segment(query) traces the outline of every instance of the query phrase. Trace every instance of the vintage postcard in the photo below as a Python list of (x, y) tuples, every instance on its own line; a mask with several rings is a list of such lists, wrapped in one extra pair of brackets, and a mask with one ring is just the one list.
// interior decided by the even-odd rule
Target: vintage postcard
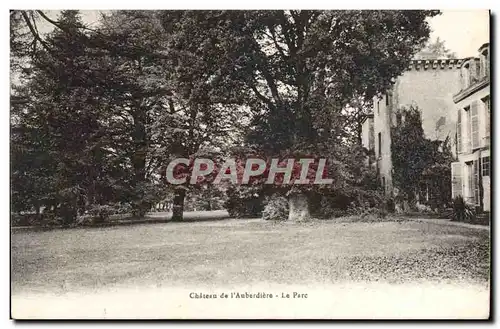
[(35, 10), (10, 10), (10, 175), (11, 319), (490, 319), (491, 106), (490, 11), (486, 10)]

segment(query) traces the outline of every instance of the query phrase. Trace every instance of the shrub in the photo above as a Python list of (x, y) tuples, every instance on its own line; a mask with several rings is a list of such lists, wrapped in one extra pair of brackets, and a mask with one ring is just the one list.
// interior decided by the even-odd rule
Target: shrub
[(55, 210), (45, 209), (41, 215), (41, 220), (39, 225), (42, 226), (57, 226), (62, 224), (63, 222), (62, 218), (58, 216)]
[(184, 207), (184, 211), (204, 211), (219, 210), (223, 208), (227, 198), (224, 194), (224, 192), (217, 188), (212, 186), (205, 186), (199, 189), (191, 189), (186, 197)]
[(394, 213), (395, 211), (395, 202), (393, 198), (391, 197), (388, 197), (384, 198), (384, 208), (386, 212), (390, 213)]
[(476, 213), (475, 206), (466, 203), (462, 196), (458, 196), (453, 199), (453, 206), (451, 214), (451, 220), (453, 221), (470, 222), (474, 222), (476, 219)]
[(256, 217), (260, 217), (262, 213), (263, 209), (263, 203), (264, 199), (262, 193), (259, 191), (254, 191), (248, 187), (243, 186), (236, 188), (231, 188), (226, 191), (227, 199), (225, 203), (224, 202), (224, 207), (228, 212), (231, 217), (242, 218)]
[(118, 203), (113, 205), (114, 210), (114, 214), (127, 214), (132, 212), (132, 207), (130, 203)]
[(285, 197), (279, 196), (271, 196), (267, 201), (262, 212), (262, 218), (265, 220), (286, 220), (288, 217), (289, 209), (289, 205), (288, 201)]
[(21, 214), (13, 213), (15, 214), (11, 214), (11, 225), (14, 226), (25, 226), (40, 225), (41, 221), (42, 221), (41, 216), (42, 215), (30, 214)]
[(368, 208), (379, 208), (387, 206), (388, 199), (384, 196), (383, 192), (379, 190), (365, 190), (361, 189), (357, 191), (357, 197), (356, 204), (363, 207)]
[(350, 209), (349, 213), (350, 215), (358, 217), (363, 220), (375, 220), (387, 218), (388, 212), (384, 207), (357, 207), (355, 208)]
[(94, 205), (88, 210), (88, 214), (92, 217), (92, 222), (95, 223), (100, 223), (104, 222), (109, 219), (109, 218), (112, 214), (116, 213), (116, 210), (114, 206), (110, 205)]
[(394, 202), (392, 199), (384, 197), (381, 191), (377, 190), (365, 190), (358, 188), (342, 193), (338, 191), (320, 196), (312, 200), (311, 214), (315, 217), (322, 218), (335, 218), (351, 214), (360, 214), (367, 209), (383, 209), (387, 212), (391, 212), (394, 211)]
[(77, 208), (72, 203), (68, 202), (63, 202), (55, 211), (55, 218), (58, 222), (60, 220), (62, 225), (69, 226), (73, 225), (75, 224), (77, 220), (78, 214)]

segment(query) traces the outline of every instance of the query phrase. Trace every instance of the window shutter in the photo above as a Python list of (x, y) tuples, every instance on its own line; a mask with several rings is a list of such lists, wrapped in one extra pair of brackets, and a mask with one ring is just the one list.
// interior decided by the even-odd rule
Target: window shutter
[(462, 153), (462, 112), (461, 110), (458, 110), (457, 129), (457, 153)]
[(463, 195), (462, 188), (462, 166), (460, 162), (455, 162), (451, 164), (452, 188), (452, 198), (454, 198), (460, 195)]
[(490, 120), (491, 122), (490, 113), (490, 98), (488, 97), (484, 99), (485, 117), (485, 146), (489, 146), (490, 144)]
[(480, 203), (480, 195), (479, 186), (480, 182), (479, 181), (480, 177), (479, 172), (479, 161), (474, 159), (473, 164), (473, 182), (474, 200), (474, 204), (479, 205)]
[(486, 55), (486, 66), (485, 71), (486, 69), (486, 76), (490, 77), (490, 54), (489, 49)]
[(479, 134), (479, 123), (478, 108), (478, 104), (477, 100), (472, 102), (470, 112), (471, 110), (471, 125), (472, 149), (475, 149), (480, 147)]

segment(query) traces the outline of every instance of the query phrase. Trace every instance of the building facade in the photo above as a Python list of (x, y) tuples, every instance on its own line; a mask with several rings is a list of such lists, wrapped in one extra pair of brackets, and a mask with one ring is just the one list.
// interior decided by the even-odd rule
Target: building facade
[(479, 50), (479, 58), (470, 58), (463, 62), (460, 69), (461, 75), (461, 87), (459, 92), (454, 95), (453, 100), (455, 104), (457, 121), (457, 142), (456, 149), (459, 161), (452, 163), (452, 197), (463, 196), (466, 202), (475, 206), (482, 211), (490, 212), (490, 110), (491, 106), (490, 99), (490, 53), (489, 44), (484, 44)]
[[(391, 90), (379, 97), (374, 98), (372, 114), (365, 117), (362, 126), (362, 135), (371, 137), (362, 138), (364, 148), (372, 150), (375, 157), (375, 165), (379, 175), (380, 183), (383, 187), (387, 195), (392, 195), (394, 191), (392, 176), (391, 143), (391, 127), (396, 124), (396, 110), (403, 107), (416, 106), (421, 110), (423, 128), (426, 137), (433, 140), (443, 140), (448, 136), (454, 147), (456, 123), (456, 109), (453, 97), (457, 90), (461, 89), (461, 70), (464, 60), (460, 59), (439, 59), (437, 60), (412, 60), (407, 71), (397, 78)], [(368, 142), (373, 139), (373, 143)]]

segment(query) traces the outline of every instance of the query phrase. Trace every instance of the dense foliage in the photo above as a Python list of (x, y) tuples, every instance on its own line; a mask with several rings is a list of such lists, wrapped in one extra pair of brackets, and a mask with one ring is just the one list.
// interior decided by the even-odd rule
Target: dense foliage
[(475, 206), (467, 203), (462, 196), (458, 196), (453, 199), (452, 207), (452, 211), (450, 219), (454, 221), (464, 222), (468, 222), (470, 223), (475, 221), (476, 217), (476, 211)]
[[(116, 204), (128, 206), (134, 216), (143, 217), (156, 203), (172, 197), (174, 220), (182, 220), (186, 195), (220, 196), (233, 189), (227, 205), (241, 212), (261, 212), (262, 205), (247, 206), (247, 201), (257, 198), (259, 204), (266, 195), (277, 193), (300, 203), (290, 205), (289, 209), (306, 206), (325, 198), (345, 198), (344, 203), (363, 203), (363, 190), (374, 191), (363, 182), (368, 169), (364, 167), (365, 155), (359, 146), (359, 108), (366, 107), (363, 101), (390, 87), (393, 79), (405, 70), (411, 57), (425, 44), (430, 32), (425, 18), (435, 16), (438, 11), (334, 11), (300, 10), (246, 11), (116, 11), (101, 16), (96, 27), (87, 27), (76, 10), (62, 11), (57, 19), (51, 19), (42, 11), (11, 11), (11, 67), (14, 72), (11, 91), (11, 118), (12, 130), (11, 167), (12, 205), (14, 211), (33, 211), (40, 217), (42, 212), (50, 213), (64, 224), (76, 223), (78, 217), (91, 213), (105, 221)], [(197, 185), (170, 185), (164, 180), (167, 162), (175, 158), (209, 157), (218, 161), (234, 154), (235, 146), (251, 149), (265, 158), (277, 157), (281, 159), (309, 156), (328, 159), (326, 177), (334, 179), (331, 185), (307, 184), (293, 187), (278, 184), (264, 188), (253, 186), (223, 186), (207, 189), (204, 182)], [(53, 27), (53, 32), (42, 35), (36, 25), (41, 21)], [(262, 189), (255, 198), (253, 189)], [(201, 206), (212, 209), (212, 203)]]
[(420, 192), (420, 187), (425, 186), (430, 197), (429, 202), (433, 208), (444, 208), (451, 199), (451, 164), (453, 157), (448, 137), (443, 141), (429, 139), (425, 137), (422, 125), (421, 113), (418, 107), (411, 106), (407, 108), (401, 108), (395, 112), (396, 124), (391, 131), (391, 148), (394, 186), (398, 189), (399, 199), (406, 199), (412, 207), (418, 201), (426, 203)]

